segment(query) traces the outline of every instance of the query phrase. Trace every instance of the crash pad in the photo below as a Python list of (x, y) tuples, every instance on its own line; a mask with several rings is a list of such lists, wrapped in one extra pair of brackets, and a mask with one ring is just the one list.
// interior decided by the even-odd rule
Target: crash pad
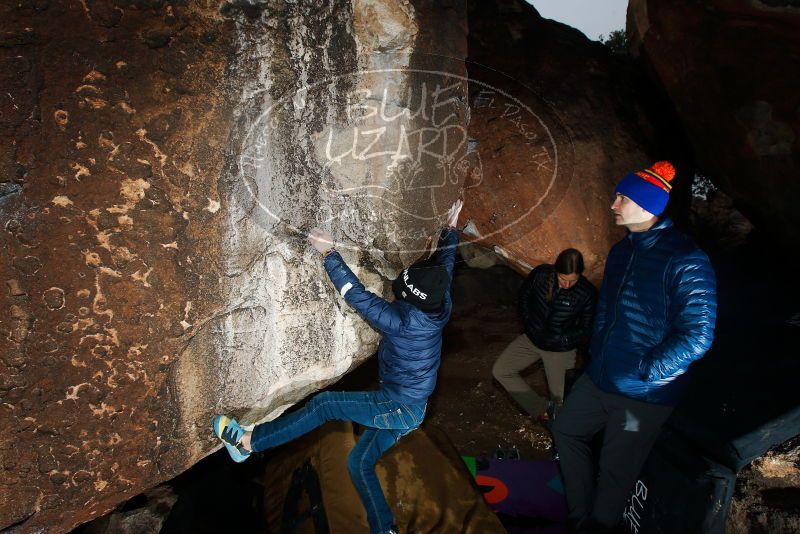
[(513, 460), (488, 458), (463, 457), (464, 462), (473, 475), (487, 502), (493, 510), (511, 517), (524, 518), (536, 518), (554, 522), (563, 522), (566, 518), (566, 504), (563, 485), (557, 461), (548, 460), (534, 461), (518, 459)]
[[(268, 458), (263, 475), (265, 507), (269, 532), (306, 534), (339, 533), (353, 534), (369, 532), (364, 509), (347, 471), (347, 457), (359, 437), (350, 422), (329, 422), (318, 429), (282, 447), (266, 453)], [(502, 534), (505, 530), (491, 508), (487, 505), (462, 460), (444, 433), (434, 428), (416, 430), (404, 437), (378, 461), (376, 472), (395, 518), (400, 532), (428, 533), (457, 532), (468, 534)]]

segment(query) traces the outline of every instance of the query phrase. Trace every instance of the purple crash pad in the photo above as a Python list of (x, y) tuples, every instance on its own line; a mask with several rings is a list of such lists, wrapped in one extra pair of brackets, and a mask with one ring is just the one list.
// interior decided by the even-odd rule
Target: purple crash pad
[(486, 501), (497, 512), (518, 518), (537, 518), (555, 522), (563, 522), (566, 518), (566, 505), (562, 480), (557, 462), (550, 460), (537, 461), (488, 459), (465, 457), (465, 461), (475, 477), (477, 483), (483, 491)]

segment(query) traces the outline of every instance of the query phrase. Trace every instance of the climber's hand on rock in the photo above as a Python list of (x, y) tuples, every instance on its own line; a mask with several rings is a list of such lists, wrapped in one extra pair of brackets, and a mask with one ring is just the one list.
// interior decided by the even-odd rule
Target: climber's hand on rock
[(463, 200), (459, 198), (453, 204), (450, 209), (448, 213), (448, 226), (456, 227), (461, 210), (463, 207)]
[(319, 252), (323, 254), (327, 253), (334, 245), (333, 237), (327, 232), (319, 228), (313, 228), (308, 235), (308, 239), (311, 245)]

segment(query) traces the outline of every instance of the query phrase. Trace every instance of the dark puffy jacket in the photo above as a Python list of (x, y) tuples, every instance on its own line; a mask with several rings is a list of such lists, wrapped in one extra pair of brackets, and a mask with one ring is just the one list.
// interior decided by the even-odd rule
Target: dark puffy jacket
[(685, 386), (689, 365), (704, 355), (712, 343), (716, 314), (716, 290), (715, 273), (706, 254), (687, 236), (673, 227), (670, 219), (663, 219), (646, 232), (631, 233), (612, 247), (607, 260), (590, 350), (591, 360), (587, 372), (594, 383), (602, 390), (657, 404), (673, 405), (677, 403)]
[[(404, 300), (388, 301), (366, 290), (338, 253), (333, 252), (324, 259), (324, 265), (333, 284), (344, 297), (345, 301), (362, 315), (371, 326), (383, 334), (378, 350), (381, 389), (385, 390), (391, 399), (402, 403), (423, 404), (434, 390), (440, 361), (443, 328), (449, 319), (452, 307), (449, 287), (447, 288), (441, 309), (433, 313), (426, 313)], [(458, 238), (457, 230), (445, 229), (441, 236), (435, 260), (446, 268), (451, 280)]]
[[(519, 307), (526, 333), (532, 342), (543, 351), (564, 352), (573, 350), (581, 339), (591, 334), (596, 297), (596, 289), (588, 280), (581, 276), (576, 284), (568, 289), (560, 289), (557, 282), (554, 267), (550, 265), (540, 265), (533, 269), (523, 283), (519, 301)], [(548, 303), (548, 295), (552, 287), (552, 299)]]

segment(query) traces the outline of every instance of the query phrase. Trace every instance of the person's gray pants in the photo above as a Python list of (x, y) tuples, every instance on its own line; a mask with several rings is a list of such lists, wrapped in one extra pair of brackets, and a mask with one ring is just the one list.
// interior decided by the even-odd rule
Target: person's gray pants
[(566, 370), (574, 368), (576, 357), (576, 351), (556, 352), (542, 350), (533, 344), (527, 335), (523, 333), (512, 341), (494, 363), (492, 371), (494, 377), (511, 395), (518, 404), (533, 417), (538, 417), (545, 412), (547, 400), (534, 392), (520, 374), (523, 370), (540, 360), (543, 362), (547, 383), (551, 398), (559, 408), (563, 401)]
[[(597, 388), (588, 376), (583, 375), (574, 385), (559, 416), (555, 420), (551, 428), (560, 460), (560, 467), (564, 482), (570, 520), (579, 523), (590, 517), (601, 525), (611, 527), (619, 523), (631, 490), (663, 424), (672, 412), (673, 407), (647, 403), (622, 396), (604, 392)], [(599, 474), (595, 482), (590, 442), (593, 437), (604, 428), (605, 432), (599, 460)]]

